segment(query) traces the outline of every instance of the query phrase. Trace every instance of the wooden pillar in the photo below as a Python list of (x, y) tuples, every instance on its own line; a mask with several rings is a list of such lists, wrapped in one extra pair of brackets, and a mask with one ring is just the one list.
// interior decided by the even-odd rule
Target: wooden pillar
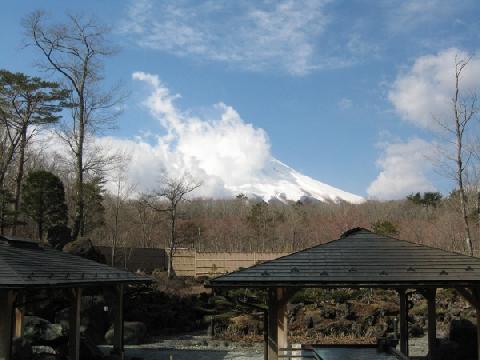
[(4, 290), (0, 290), (0, 360), (11, 360), (12, 332), (13, 306), (15, 298), (15, 292), (11, 290), (2, 289)]
[(268, 360), (278, 360), (279, 350), (288, 346), (288, 329), (287, 306), (288, 299), (286, 289), (280, 288), (269, 289), (268, 298), (268, 338), (267, 342), (268, 350)]
[(269, 317), (269, 312), (270, 311), (266, 310), (264, 312), (264, 359), (267, 360), (268, 360), (268, 356), (269, 346), (268, 347), (269, 332), (268, 325), (269, 327), (268, 315)]
[(476, 314), (477, 332), (477, 359), (480, 360), (480, 308), (478, 307), (476, 307)]
[(72, 290), (72, 297), (70, 311), (69, 334), (69, 360), (79, 360), (80, 356), (80, 330), (81, 310), (81, 306), (82, 288), (76, 288)]
[(455, 288), (476, 310), (477, 333), (477, 353), (478, 351), (477, 359), (480, 360), (480, 290), (477, 288), (473, 288), (469, 289), (465, 288)]
[(278, 303), (276, 293), (276, 289), (269, 289), (268, 292), (268, 346), (268, 355), (267, 360), (278, 360), (278, 355), (277, 321), (278, 311)]
[(429, 289), (426, 294), (428, 305), (428, 349), (429, 359), (432, 359), (435, 353), (437, 333), (436, 326), (436, 289)]
[(408, 299), (407, 298), (405, 289), (399, 289), (398, 291), (400, 299), (400, 316), (399, 314), (400, 320), (400, 350), (402, 354), (408, 356), (408, 312), (407, 303)]
[(288, 347), (288, 315), (287, 308), (288, 302), (287, 293), (286, 289), (277, 289), (277, 297), (279, 302), (277, 320), (277, 325), (278, 337), (277, 335), (278, 345), (279, 349), (284, 349)]
[(124, 360), (124, 319), (123, 315), (124, 301), (124, 284), (116, 285), (115, 293), (114, 306), (114, 336), (113, 353), (116, 359), (120, 360)]
[(16, 298), (15, 315), (14, 337), (23, 337), (24, 329), (24, 314), (25, 310), (24, 308), (25, 296), (23, 293), (22, 295), (18, 294)]

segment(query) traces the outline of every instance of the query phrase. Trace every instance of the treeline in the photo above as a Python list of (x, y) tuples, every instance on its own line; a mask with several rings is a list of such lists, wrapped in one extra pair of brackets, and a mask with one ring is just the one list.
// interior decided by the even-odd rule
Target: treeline
[[(343, 203), (334, 204), (317, 202), (267, 203), (261, 201), (249, 200), (244, 195), (231, 200), (211, 200), (199, 199), (181, 203), (178, 210), (177, 231), (177, 246), (195, 248), (200, 251), (295, 251), (335, 239), (344, 231), (357, 226), (368, 228), (380, 233), (427, 245), (439, 247), (450, 250), (467, 253), (458, 192), (455, 192), (442, 199), (439, 193), (434, 193), (435, 200), (431, 202), (432, 193), (414, 195), (403, 200), (383, 202), (371, 201), (358, 205)], [(161, 247), (168, 248), (171, 228), (168, 216), (152, 209), (142, 199), (121, 201), (119, 212), (119, 231), (121, 240), (118, 246)], [(105, 199), (105, 225), (95, 231), (94, 240), (104, 245), (110, 245), (115, 224), (114, 210), (115, 197), (108, 193)], [(473, 233), (476, 253), (480, 248), (478, 213), (473, 192), (469, 210), (471, 223), (475, 225)]]

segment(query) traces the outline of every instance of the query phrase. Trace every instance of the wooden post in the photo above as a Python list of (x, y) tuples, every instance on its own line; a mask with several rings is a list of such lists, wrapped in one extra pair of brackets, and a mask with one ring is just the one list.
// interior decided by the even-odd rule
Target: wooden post
[(437, 333), (436, 328), (436, 288), (428, 290), (426, 295), (428, 303), (428, 353), (429, 359), (433, 359), (434, 353), (435, 353)]
[(12, 333), (13, 303), (14, 305), (15, 295), (14, 291), (4, 289), (0, 291), (0, 360), (11, 360)]
[(480, 360), (480, 308), (478, 307), (476, 307), (476, 314), (477, 332), (477, 359)]
[(288, 322), (287, 303), (288, 305), (287, 297), (287, 293), (286, 289), (277, 289), (277, 298), (279, 303), (278, 306), (277, 325), (278, 337), (277, 335), (278, 347), (279, 349), (283, 349), (288, 347)]
[(116, 285), (115, 297), (114, 314), (114, 336), (113, 353), (118, 360), (124, 360), (124, 319), (123, 315), (124, 299), (124, 284)]
[(469, 289), (465, 288), (455, 288), (476, 310), (477, 333), (477, 359), (480, 360), (480, 292), (478, 288), (473, 288)]
[(82, 288), (76, 288), (72, 290), (72, 298), (70, 310), (69, 337), (69, 360), (80, 360), (80, 330), (81, 310), (81, 306)]
[(408, 356), (408, 312), (407, 305), (408, 307), (407, 300), (408, 300), (406, 294), (405, 289), (398, 289), (398, 291), (400, 298), (400, 337), (400, 350), (402, 354)]
[(288, 298), (286, 289), (280, 288), (270, 288), (268, 295), (268, 360), (278, 360), (279, 350), (282, 348), (287, 348), (288, 344), (288, 329), (287, 306)]
[(277, 327), (278, 305), (276, 293), (276, 289), (269, 289), (268, 292), (268, 356), (268, 360), (278, 360), (278, 338)]
[(14, 337), (23, 337), (24, 329), (24, 308), (25, 296), (23, 293), (22, 295), (18, 294), (16, 298), (15, 317)]
[(269, 314), (269, 312), (270, 311), (266, 310), (264, 312), (264, 359), (267, 360), (268, 360), (269, 344), (269, 328), (268, 330), (269, 322), (268, 318)]

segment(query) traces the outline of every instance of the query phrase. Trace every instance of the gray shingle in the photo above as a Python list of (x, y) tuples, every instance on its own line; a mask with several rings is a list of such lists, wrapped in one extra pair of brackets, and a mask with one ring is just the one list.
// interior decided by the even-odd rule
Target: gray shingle
[(0, 288), (48, 287), (105, 285), (119, 283), (151, 282), (149, 277), (141, 276), (125, 271), (116, 269), (99, 263), (53, 249), (41, 247), (37, 243), (26, 240), (4, 237), (0, 237)]
[(379, 235), (364, 229), (356, 228), (346, 233), (339, 239), (248, 268), (212, 279), (206, 285), (212, 287), (274, 287), (278, 286), (295, 287), (412, 287), (418, 286), (430, 287), (480, 286), (480, 259)]

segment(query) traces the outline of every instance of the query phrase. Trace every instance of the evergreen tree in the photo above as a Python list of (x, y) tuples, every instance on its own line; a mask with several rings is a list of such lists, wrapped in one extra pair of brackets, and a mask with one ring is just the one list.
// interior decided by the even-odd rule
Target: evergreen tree
[(17, 164), (15, 183), (14, 218), (12, 225), (12, 234), (15, 234), (17, 221), (16, 217), (20, 209), (21, 191), (21, 185), (23, 181), (26, 149), (30, 140), (42, 126), (56, 123), (60, 118), (60, 112), (66, 107), (69, 94), (67, 90), (62, 89), (58, 83), (43, 80), (38, 77), (31, 77), (21, 73), (13, 73), (6, 70), (0, 70), (0, 122), (3, 129), (8, 138), (7, 145), (3, 144), (5, 151), (0, 162), (0, 187), (3, 188), (4, 180), (8, 169), (14, 160)]
[(103, 202), (104, 202), (104, 186), (105, 180), (101, 177), (98, 176), (89, 181), (84, 183), (83, 190), (85, 203), (84, 214), (84, 218), (82, 222), (82, 226), (81, 233), (86, 235), (90, 233), (95, 229), (105, 225), (105, 210)]
[(67, 207), (65, 201), (65, 197), (64, 186), (59, 177), (47, 171), (40, 170), (31, 172), (27, 177), (23, 186), (23, 201), (22, 208), (23, 212), (37, 224), (38, 234), (41, 241), (45, 231), (56, 225), (65, 225), (67, 222)]
[(381, 235), (390, 236), (394, 236), (398, 235), (399, 232), (395, 224), (387, 220), (379, 220), (372, 224), (373, 232), (374, 232)]

